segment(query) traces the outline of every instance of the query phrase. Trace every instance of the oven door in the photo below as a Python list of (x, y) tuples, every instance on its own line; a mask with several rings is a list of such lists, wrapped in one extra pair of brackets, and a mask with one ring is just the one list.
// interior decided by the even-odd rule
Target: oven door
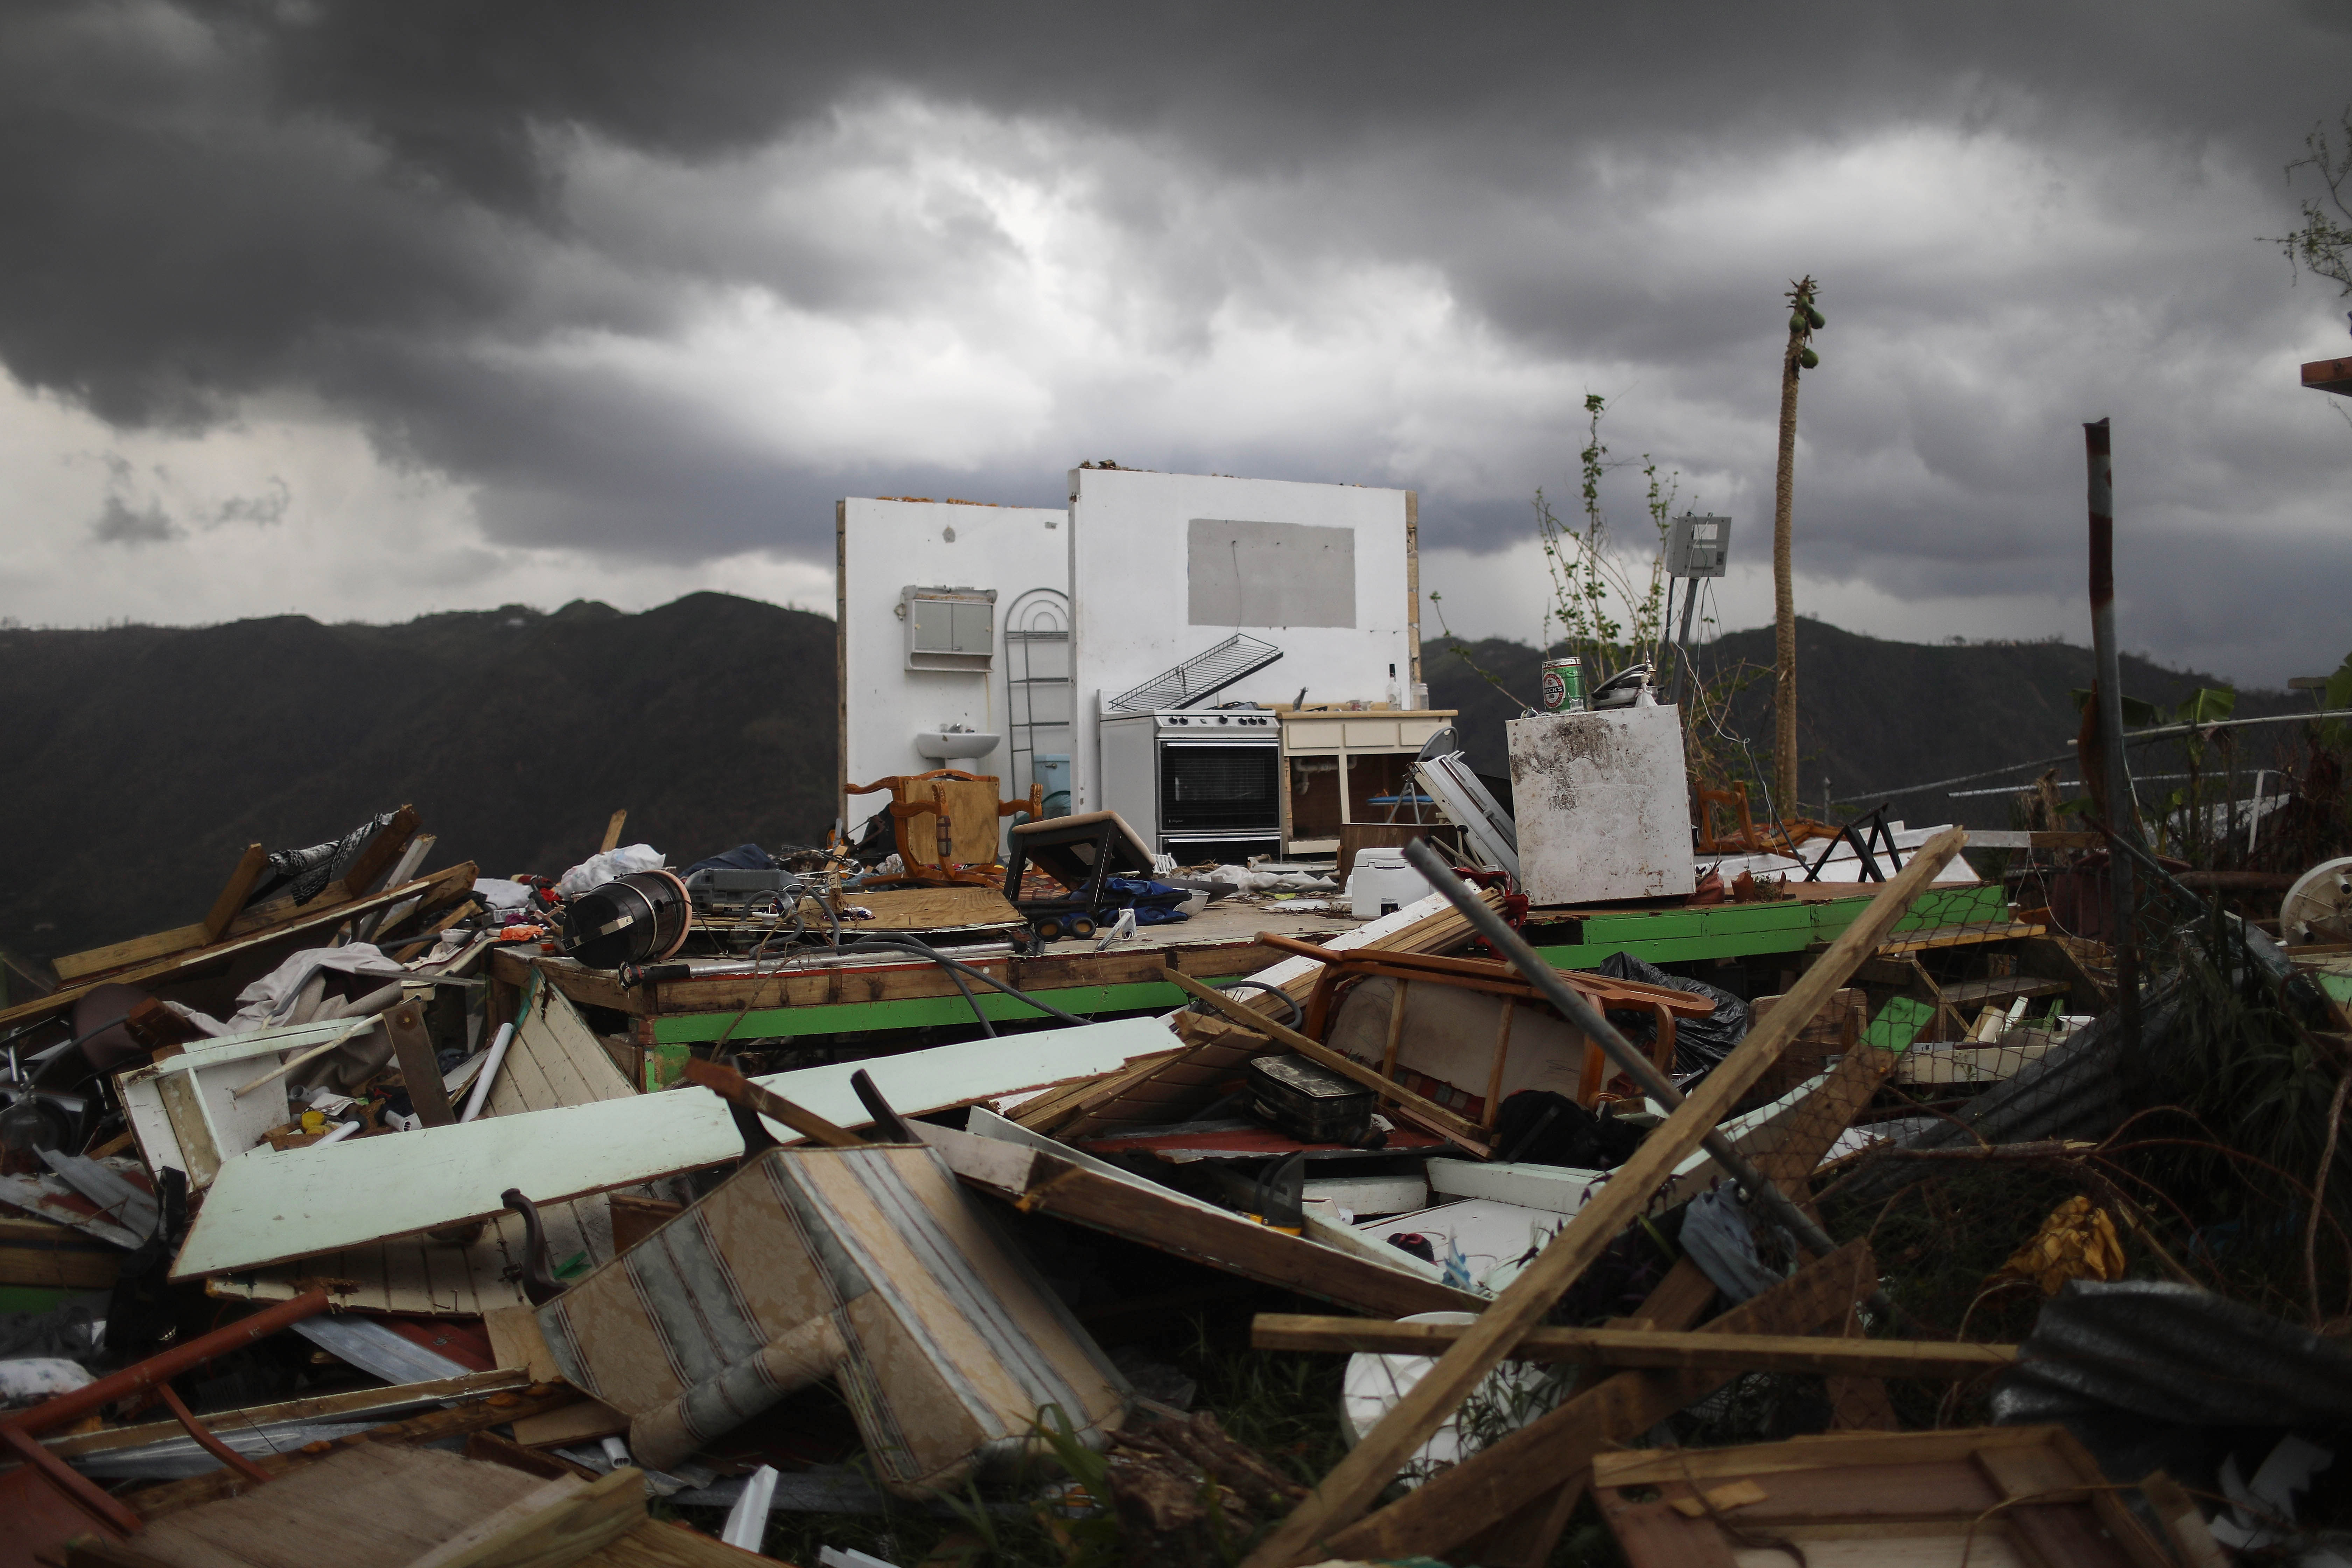
[(1279, 743), (1244, 743), (1163, 740), (1160, 744), (1159, 796), (1160, 834), (1163, 839), (1208, 840), (1279, 837)]

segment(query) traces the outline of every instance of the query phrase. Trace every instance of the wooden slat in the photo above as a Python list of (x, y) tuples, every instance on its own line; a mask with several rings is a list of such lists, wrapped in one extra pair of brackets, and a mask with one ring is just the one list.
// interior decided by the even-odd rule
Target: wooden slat
[(368, 895), (374, 882), (392, 867), (421, 825), (421, 817), (412, 805), (403, 805), (389, 822), (362, 847), (340, 884), (346, 898), (358, 899)]
[(59, 957), (51, 963), (61, 981), (73, 981), (137, 963), (168, 956), (204, 945), (211, 938), (207, 924), (200, 922)]
[(1789, 994), (1787, 1002), (1733, 1049), (1483, 1313), (1474, 1326), (1332, 1470), (1309, 1497), (1248, 1556), (1244, 1568), (1280, 1568), (1332, 1554), (1317, 1547), (1362, 1511), (1442, 1423), (1647, 1202), (1652, 1192), (1723, 1118), (1908, 910), (1913, 899), (1965, 845), (1965, 833), (1955, 827), (1935, 837), (1879, 893)]
[(229, 927), (268, 867), (268, 855), (262, 845), (256, 843), (248, 846), (203, 921), (206, 942), (216, 941)]
[[(2015, 1363), (2018, 1347), (2009, 1344), (1852, 1339), (1548, 1327), (1532, 1330), (1509, 1349), (1508, 1360), (1542, 1363), (1571, 1362), (1598, 1366), (1776, 1372), (1948, 1379), (1962, 1379), (2005, 1370)], [(1374, 1323), (1332, 1317), (1262, 1313), (1254, 1320), (1251, 1344), (1259, 1349), (1437, 1356), (1451, 1347), (1467, 1330), (1456, 1324)]]

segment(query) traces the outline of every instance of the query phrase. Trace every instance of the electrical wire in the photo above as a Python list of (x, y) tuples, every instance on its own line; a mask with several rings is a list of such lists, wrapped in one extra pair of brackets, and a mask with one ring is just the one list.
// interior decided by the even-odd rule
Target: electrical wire
[[(855, 939), (847, 945), (850, 950), (876, 946), (894, 947), (919, 953), (955, 973), (976, 979), (1020, 1002), (1072, 1026), (1083, 1026), (1093, 1022), (1059, 1008), (1017, 988), (1007, 982), (941, 953), (917, 939), (897, 933), (870, 932)], [(995, 1031), (973, 1002), (974, 1012), (984, 1031), (992, 1038)]]
[[(1286, 992), (1274, 984), (1245, 979), (1227, 981), (1216, 988), (1228, 992), (1244, 988), (1264, 991), (1279, 999), (1290, 1012), (1290, 1026), (1297, 1028), (1303, 1026), (1303, 1013), (1297, 1002)], [(1196, 1007), (1206, 1004), (1195, 1003)]]

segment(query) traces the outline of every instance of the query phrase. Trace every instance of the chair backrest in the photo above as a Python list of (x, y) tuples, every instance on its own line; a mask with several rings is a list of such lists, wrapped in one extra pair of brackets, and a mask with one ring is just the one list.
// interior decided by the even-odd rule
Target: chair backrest
[[(995, 776), (982, 776), (967, 780), (942, 777), (908, 779), (903, 798), (908, 804), (934, 804), (937, 814), (925, 814), (904, 820), (902, 857), (910, 865), (941, 869), (945, 865), (988, 866), (999, 860), (1000, 782)], [(944, 821), (947, 850), (944, 856), (940, 852)]]
[(646, 1464), (671, 1463), (811, 1380), (836, 1376), (885, 1487), (908, 1497), (954, 1488), (978, 1466), (999, 1470), (1026, 1446), (1041, 1406), (1057, 1405), (1082, 1438), (1097, 1447), (1125, 1415), (1127, 1384), (934, 1152), (920, 1145), (773, 1149), (541, 1310), (537, 1320), (566, 1380), (632, 1417), (631, 1447)]

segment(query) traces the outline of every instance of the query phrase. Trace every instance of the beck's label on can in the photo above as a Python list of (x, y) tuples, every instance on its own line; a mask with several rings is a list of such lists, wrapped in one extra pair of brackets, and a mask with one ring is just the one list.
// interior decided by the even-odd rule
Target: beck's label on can
[(1582, 710), (1584, 704), (1580, 658), (1571, 656), (1546, 660), (1542, 666), (1541, 696), (1545, 710), (1553, 712)]

